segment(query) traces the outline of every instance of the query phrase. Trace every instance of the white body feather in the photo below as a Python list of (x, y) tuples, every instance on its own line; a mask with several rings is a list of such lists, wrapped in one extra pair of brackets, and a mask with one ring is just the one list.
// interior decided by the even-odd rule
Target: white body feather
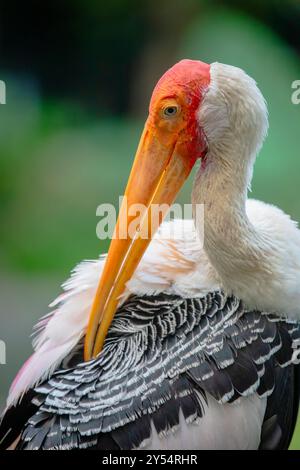
[(195, 450), (255, 450), (259, 447), (261, 431), (266, 405), (266, 399), (262, 399), (255, 395), (245, 398), (241, 398), (233, 403), (221, 404), (208, 395), (207, 396), (208, 403), (205, 406), (205, 413), (197, 422), (191, 423), (186, 422), (181, 412), (179, 416), (179, 426), (175, 433), (168, 434), (167, 438), (162, 439), (157, 433), (153, 424), (152, 431), (151, 441), (140, 447), (149, 450), (172, 450), (176, 449)]

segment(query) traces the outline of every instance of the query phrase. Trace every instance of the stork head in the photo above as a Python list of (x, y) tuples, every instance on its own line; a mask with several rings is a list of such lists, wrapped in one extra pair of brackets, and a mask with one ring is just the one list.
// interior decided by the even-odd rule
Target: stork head
[[(210, 82), (210, 66), (200, 61), (186, 60), (182, 60), (166, 72), (158, 82), (154, 89), (150, 102), (148, 119), (146, 123), (146, 128), (149, 134), (153, 136), (164, 147), (169, 147), (169, 152), (173, 149), (182, 160), (184, 164), (188, 168), (192, 168), (196, 160), (204, 155), (206, 150), (206, 140), (202, 129), (199, 124), (197, 114), (205, 93)], [(162, 158), (159, 152), (157, 159)]]
[[(233, 106), (232, 113), (227, 111), (231, 100), (221, 88), (226, 86), (221, 73), (219, 80), (216, 71), (216, 81), (212, 83), (212, 66), (199, 61), (183, 60), (175, 65), (164, 74), (155, 87), (151, 98), (148, 117), (140, 141), (125, 192), (125, 198), (121, 208), (112, 241), (91, 310), (85, 343), (85, 359), (88, 360), (99, 353), (127, 282), (133, 274), (152, 237), (188, 176), (197, 159), (201, 159), (206, 155), (208, 148), (207, 134), (217, 142), (220, 137), (234, 126), (232, 115), (238, 124), (240, 104)], [(140, 223), (132, 233), (127, 230), (136, 215), (130, 212), (130, 208), (136, 203), (141, 204), (146, 208)], [(152, 207), (161, 206), (160, 218), (153, 217)], [(219, 128), (219, 134), (214, 133), (214, 118)], [(235, 87), (234, 78), (230, 85)], [(126, 227), (126, 233), (124, 238), (124, 227)], [(237, 91), (236, 96), (242, 98)]]

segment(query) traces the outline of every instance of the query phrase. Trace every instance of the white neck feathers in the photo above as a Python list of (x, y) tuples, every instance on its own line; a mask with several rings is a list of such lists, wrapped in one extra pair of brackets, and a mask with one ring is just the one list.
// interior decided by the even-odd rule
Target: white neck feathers
[(218, 273), (224, 285), (231, 289), (252, 279), (255, 272), (255, 278), (261, 280), (261, 276), (269, 275), (268, 257), (272, 248), (272, 242), (266, 234), (258, 232), (249, 221), (246, 211), (247, 191), (251, 183), (253, 167), (256, 156), (261, 147), (268, 128), (267, 110), (264, 99), (253, 80), (239, 68), (216, 63), (211, 65), (211, 82), (199, 111), (199, 122), (205, 133), (208, 144), (208, 152), (205, 161), (199, 169), (195, 179), (192, 196), (192, 204), (204, 204), (205, 211), (204, 230), (204, 248), (212, 264)]

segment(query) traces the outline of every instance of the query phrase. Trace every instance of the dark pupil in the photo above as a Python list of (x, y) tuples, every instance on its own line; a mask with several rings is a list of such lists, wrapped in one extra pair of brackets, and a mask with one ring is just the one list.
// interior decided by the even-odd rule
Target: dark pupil
[(172, 115), (176, 113), (177, 108), (175, 107), (168, 107), (167, 109), (166, 107), (165, 114), (170, 115)]

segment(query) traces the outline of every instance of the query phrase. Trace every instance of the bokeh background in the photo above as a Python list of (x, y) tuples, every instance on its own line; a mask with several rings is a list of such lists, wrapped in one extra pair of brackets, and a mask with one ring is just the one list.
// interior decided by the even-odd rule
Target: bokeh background
[[(7, 84), (7, 105), (0, 105), (0, 306), (0, 337), (7, 345), (7, 365), (0, 365), (0, 405), (4, 403), (9, 384), (21, 364), (31, 351), (30, 336), (32, 326), (42, 314), (47, 313), (47, 305), (60, 291), (59, 286), (76, 263), (85, 258), (94, 258), (107, 249), (107, 242), (96, 239), (96, 207), (103, 202), (116, 203), (125, 185), (153, 86), (164, 71), (180, 58), (194, 58), (209, 62), (218, 61), (240, 66), (255, 77), (269, 104), (270, 120), (269, 136), (256, 164), (252, 196), (280, 206), (296, 220), (300, 221), (299, 185), (300, 181), (300, 107), (291, 103), (291, 83), (300, 77), (300, 4), (298, 0), (271, 1), (247, 0), (234, 1), (176, 0), (109, 0), (31, 1), (2, 0), (0, 7), (0, 78)], [(191, 181), (180, 195), (181, 202), (189, 202)], [(300, 449), (300, 425), (291, 446)]]

